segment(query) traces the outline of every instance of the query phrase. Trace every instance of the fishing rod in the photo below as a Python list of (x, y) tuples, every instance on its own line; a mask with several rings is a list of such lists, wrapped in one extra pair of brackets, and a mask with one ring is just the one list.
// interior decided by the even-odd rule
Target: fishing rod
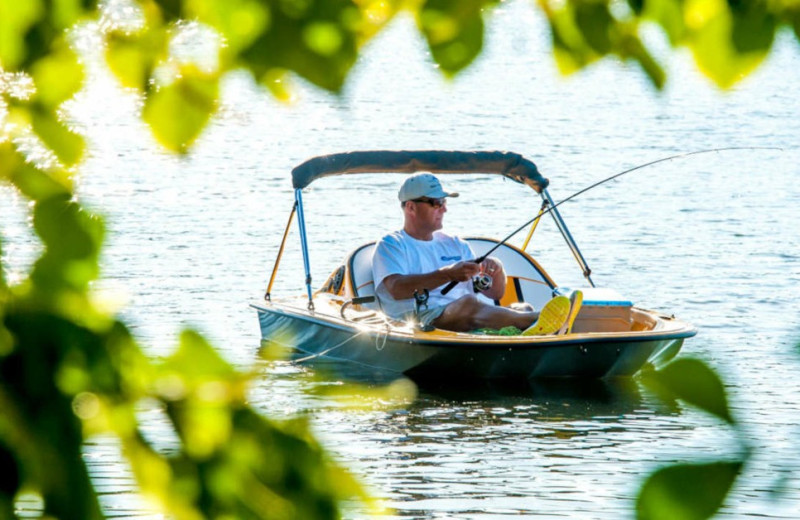
[[(480, 264), (492, 253), (507, 242), (511, 238), (529, 225), (535, 222), (543, 216), (553, 211), (560, 205), (569, 201), (590, 190), (617, 178), (637, 170), (663, 162), (669, 161), (694, 155), (725, 151), (738, 150), (777, 150), (781, 151), (784, 149), (777, 147), (725, 147), (721, 148), (703, 150), (679, 154), (651, 161), (634, 167), (608, 177), (576, 192), (555, 204), (551, 205), (547, 208), (539, 212), (534, 218), (530, 219), (488, 250), (485, 254), (474, 260), (474, 263)], [(451, 281), (441, 292), (444, 296), (451, 291), (459, 282), (457, 281)]]

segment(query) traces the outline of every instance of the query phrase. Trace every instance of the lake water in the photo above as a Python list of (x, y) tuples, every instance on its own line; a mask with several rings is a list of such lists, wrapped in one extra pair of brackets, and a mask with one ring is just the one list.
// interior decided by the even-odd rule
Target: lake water
[[(698, 326), (700, 333), (685, 344), (681, 355), (703, 358), (724, 376), (734, 412), (755, 452), (719, 517), (800, 518), (800, 419), (799, 337), (800, 238), (795, 221), (800, 203), (800, 103), (800, 46), (785, 34), (765, 66), (730, 92), (720, 93), (694, 70), (685, 52), (669, 59), (669, 88), (657, 94), (637, 68), (608, 60), (566, 80), (556, 74), (544, 21), (523, 2), (503, 3), (491, 24), (483, 57), (456, 80), (447, 83), (427, 60), (426, 51), (408, 19), (401, 19), (367, 48), (341, 99), (316, 92), (298, 82), (294, 107), (281, 106), (241, 76), (226, 82), (223, 111), (191, 155), (181, 160), (158, 150), (136, 115), (137, 103), (99, 70), (70, 112), (91, 139), (92, 153), (81, 176), (81, 197), (108, 217), (109, 231), (102, 288), (127, 298), (123, 313), (154, 357), (171, 351), (180, 328), (191, 325), (206, 333), (233, 364), (261, 371), (252, 391), (252, 405), (277, 417), (308, 413), (321, 440), (392, 509), (392, 518), (630, 518), (642, 478), (661, 465), (736, 454), (736, 435), (722, 424), (688, 407), (661, 404), (634, 379), (619, 382), (421, 390), (410, 404), (374, 400), (356, 411), (318, 392), (343, 381), (308, 367), (258, 361), (259, 332), (255, 312), (246, 305), (262, 297), (292, 202), (290, 168), (311, 156), (358, 149), (496, 149), (516, 151), (535, 161), (550, 183), (556, 201), (600, 179), (645, 162), (694, 150), (739, 146), (783, 148), (713, 153), (662, 163), (608, 183), (562, 206), (562, 213), (588, 261), (597, 286), (614, 288), (640, 306), (669, 312)], [(399, 175), (325, 179), (306, 189), (305, 198), (314, 285), (319, 285), (349, 250), (399, 225), (401, 216), (395, 199)], [(447, 177), (445, 186), (463, 194), (449, 206), (445, 227), (452, 233), (503, 237), (533, 215), (540, 202), (529, 189), (494, 177)], [(140, 518), (154, 515), (136, 496), (132, 479), (114, 446), (97, 439), (85, 455), (110, 517)], [(551, 221), (544, 221), (529, 248), (560, 285), (583, 285), (582, 275)], [(33, 257), (20, 201), (4, 190), (1, 203), (6, 255), (18, 274)], [(292, 230), (273, 297), (303, 292), (297, 232)], [(159, 414), (143, 413), (149, 434), (171, 443)], [(769, 491), (785, 477), (793, 475), (778, 496)]]

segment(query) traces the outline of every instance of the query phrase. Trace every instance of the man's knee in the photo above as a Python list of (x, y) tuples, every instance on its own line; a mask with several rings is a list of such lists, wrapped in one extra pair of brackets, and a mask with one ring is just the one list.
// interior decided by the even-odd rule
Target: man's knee
[(482, 305), (476, 295), (472, 294), (468, 295), (465, 295), (456, 300), (449, 305), (448, 304), (448, 309), (452, 308), (452, 309), (457, 311), (463, 315), (471, 315), (477, 312)]
[(464, 330), (470, 330), (478, 327), (477, 316), (484, 304), (474, 295), (465, 295), (456, 300), (448, 305), (441, 317), (443, 322), (453, 325), (459, 329)]

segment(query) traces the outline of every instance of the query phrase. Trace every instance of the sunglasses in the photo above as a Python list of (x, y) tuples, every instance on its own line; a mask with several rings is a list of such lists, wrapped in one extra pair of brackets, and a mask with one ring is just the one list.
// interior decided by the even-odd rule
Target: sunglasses
[(412, 199), (412, 202), (419, 203), (426, 203), (430, 205), (435, 209), (439, 209), (446, 205), (446, 198), (438, 198), (434, 199), (426, 198), (420, 198), (418, 199)]

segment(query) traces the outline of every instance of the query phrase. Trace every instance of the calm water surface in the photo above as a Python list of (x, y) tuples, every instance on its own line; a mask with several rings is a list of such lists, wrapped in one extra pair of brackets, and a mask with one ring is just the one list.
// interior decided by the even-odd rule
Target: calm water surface
[[(81, 180), (81, 197), (108, 216), (110, 230), (102, 288), (128, 296), (124, 314), (153, 355), (164, 355), (174, 347), (179, 328), (193, 325), (206, 333), (234, 365), (263, 372), (252, 390), (253, 406), (277, 417), (308, 413), (322, 441), (402, 518), (629, 518), (642, 477), (663, 464), (736, 454), (734, 433), (694, 409), (659, 403), (635, 381), (515, 387), (422, 388), (413, 403), (372, 402), (355, 411), (318, 392), (332, 385), (354, 394), (338, 375), (321, 375), (309, 367), (258, 362), (259, 331), (255, 314), (246, 304), (262, 296), (292, 201), (289, 170), (313, 155), (356, 149), (448, 148), (513, 150), (533, 159), (548, 178), (556, 201), (600, 179), (636, 165), (678, 153), (729, 146), (780, 147), (784, 149), (708, 154), (661, 164), (600, 187), (563, 206), (562, 213), (588, 261), (597, 286), (612, 287), (641, 306), (669, 312), (694, 323), (701, 333), (685, 345), (682, 355), (704, 358), (725, 377), (734, 410), (756, 452), (720, 516), (727, 518), (800, 518), (800, 484), (791, 478), (777, 498), (768, 492), (790, 471), (800, 475), (800, 380), (797, 376), (800, 263), (798, 163), (800, 58), (797, 42), (785, 37), (766, 65), (732, 92), (720, 93), (694, 71), (683, 54), (669, 62), (670, 86), (657, 95), (638, 71), (610, 61), (566, 80), (556, 76), (543, 21), (522, 2), (500, 8), (490, 32), (484, 57), (457, 80), (445, 83), (429, 63), (408, 19), (396, 24), (367, 50), (343, 98), (336, 99), (297, 84), (298, 100), (292, 108), (279, 106), (244, 78), (233, 78), (225, 85), (225, 108), (191, 156), (180, 160), (159, 151), (135, 115), (137, 103), (97, 70), (86, 95), (70, 111), (92, 140), (93, 152)], [(309, 188), (305, 196), (314, 280), (319, 285), (349, 250), (399, 225), (401, 216), (395, 200), (399, 176), (326, 179)], [(446, 183), (463, 195), (449, 207), (445, 225), (451, 232), (502, 237), (533, 215), (539, 201), (529, 189), (494, 178), (455, 176)], [(134, 493), (134, 483), (113, 444), (98, 438), (85, 455), (111, 517), (134, 518), (153, 516)], [(530, 248), (561, 285), (582, 285), (581, 273), (551, 222), (544, 223)], [(33, 256), (20, 201), (7, 191), (2, 193), (5, 253), (20, 273)], [(293, 295), (303, 289), (297, 233), (293, 230), (273, 296)], [(142, 410), (147, 433), (167, 446), (174, 442), (157, 411)]]

